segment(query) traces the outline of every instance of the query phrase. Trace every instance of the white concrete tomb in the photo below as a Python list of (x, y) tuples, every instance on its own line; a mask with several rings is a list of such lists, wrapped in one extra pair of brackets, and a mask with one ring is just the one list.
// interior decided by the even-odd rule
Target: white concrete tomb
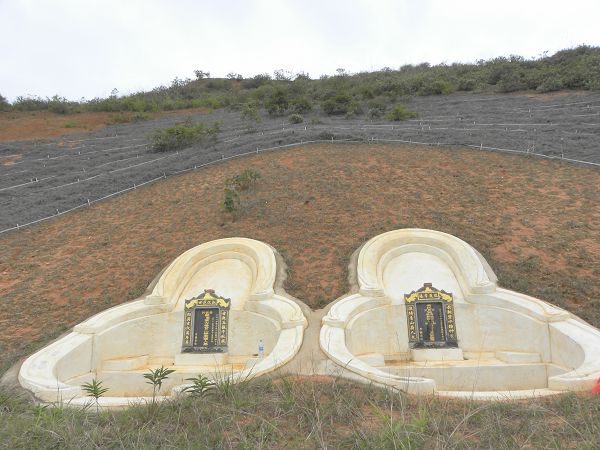
[[(190, 382), (184, 380), (202, 373), (211, 378), (230, 378), (234, 381), (267, 373), (288, 362), (301, 347), (306, 320), (297, 304), (284, 296), (273, 293), (277, 266), (274, 250), (262, 242), (243, 238), (230, 238), (209, 242), (188, 250), (173, 261), (161, 275), (150, 294), (144, 298), (117, 306), (96, 315), (76, 326), (72, 332), (29, 357), (20, 368), (19, 379), (22, 386), (32, 391), (43, 402), (61, 401), (76, 406), (90, 402), (81, 389), (81, 385), (94, 379), (100, 380), (109, 390), (99, 402), (104, 407), (121, 406), (142, 401), (152, 394), (152, 388), (143, 376), (148, 370), (164, 366), (175, 370), (164, 383), (160, 391), (162, 397), (171, 395)], [(264, 355), (259, 355), (259, 341), (264, 345)]]
[(320, 347), (345, 373), (413, 393), (437, 393), (450, 396), (466, 396), (479, 398), (526, 397), (569, 391), (590, 390), (600, 375), (600, 331), (566, 311), (535, 298), (498, 287), (494, 273), (482, 256), (472, 247), (456, 237), (436, 231), (419, 229), (403, 229), (382, 234), (368, 241), (360, 251), (356, 268), (359, 291), (337, 301), (323, 319), (320, 335)]

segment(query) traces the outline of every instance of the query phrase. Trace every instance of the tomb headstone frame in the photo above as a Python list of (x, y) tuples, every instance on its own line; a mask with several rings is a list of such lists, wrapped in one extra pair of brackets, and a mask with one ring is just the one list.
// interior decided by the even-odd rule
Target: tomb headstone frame
[(454, 310), (453, 294), (435, 288), (431, 283), (424, 283), (423, 287), (404, 296), (406, 307), (409, 344), (412, 349), (427, 348), (454, 348), (458, 347)]
[(228, 350), (228, 335), (229, 313), (231, 304), (231, 300), (217, 295), (213, 289), (206, 289), (202, 294), (196, 297), (184, 301), (184, 315), (183, 338), (182, 353), (226, 353)]

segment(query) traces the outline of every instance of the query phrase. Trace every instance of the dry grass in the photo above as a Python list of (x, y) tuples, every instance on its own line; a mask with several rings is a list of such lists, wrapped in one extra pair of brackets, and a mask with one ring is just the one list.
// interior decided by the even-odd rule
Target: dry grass
[(7, 391), (0, 390), (0, 443), (7, 448), (239, 448), (245, 449), (280, 448), (444, 449), (485, 448), (504, 449), (573, 448), (594, 450), (600, 439), (600, 397), (570, 395), (524, 402), (477, 403), (437, 398), (410, 397), (400, 393), (333, 378), (312, 378), (288, 377), (274, 381), (263, 379), (217, 389), (214, 395), (204, 399), (184, 398), (153, 406), (140, 406), (116, 413), (106, 412), (96, 415), (93, 406), (88, 413), (67, 409), (34, 408)]
[[(347, 291), (347, 266), (351, 253), (368, 239), (384, 231), (405, 227), (431, 228), (457, 235), (482, 252), (499, 276), (501, 285), (537, 296), (571, 310), (596, 326), (600, 325), (599, 293), (600, 289), (600, 171), (559, 162), (476, 151), (364, 145), (322, 145), (265, 154), (237, 160), (167, 180), (104, 203), (0, 238), (0, 352), (0, 368), (52, 337), (97, 312), (139, 296), (158, 272), (183, 251), (208, 240), (233, 236), (243, 236), (262, 240), (274, 246), (289, 264), (287, 291), (316, 309), (325, 305)], [(255, 187), (243, 194), (241, 214), (234, 221), (220, 209), (224, 180), (248, 167), (263, 175)]]

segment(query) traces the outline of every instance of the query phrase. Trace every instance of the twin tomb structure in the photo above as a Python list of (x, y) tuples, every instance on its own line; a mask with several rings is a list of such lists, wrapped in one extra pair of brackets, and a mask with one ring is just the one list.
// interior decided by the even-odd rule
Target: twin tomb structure
[(432, 230), (406, 229), (387, 232), (368, 241), (361, 249), (355, 262), (357, 284), (351, 293), (326, 308), (318, 334), (305, 338), (305, 329), (315, 314), (281, 290), (281, 272), (275, 250), (260, 241), (242, 238), (221, 239), (202, 244), (180, 255), (162, 272), (146, 297), (103, 311), (75, 327), (73, 331), (28, 358), (20, 367), (19, 382), (44, 403), (62, 402), (79, 407), (89, 402), (80, 385), (97, 379), (110, 390), (99, 400), (102, 407), (120, 407), (147, 400), (153, 391), (142, 374), (162, 366), (174, 369), (160, 391), (163, 399), (177, 394), (189, 384), (188, 378), (201, 374), (217, 380), (239, 381), (269, 373), (275, 375), (297, 358), (314, 358), (306, 374), (338, 375), (418, 394), (432, 394), (483, 399), (522, 398), (591, 389), (600, 374), (600, 331), (568, 312), (537, 299), (498, 287), (492, 269), (474, 248), (454, 236)]

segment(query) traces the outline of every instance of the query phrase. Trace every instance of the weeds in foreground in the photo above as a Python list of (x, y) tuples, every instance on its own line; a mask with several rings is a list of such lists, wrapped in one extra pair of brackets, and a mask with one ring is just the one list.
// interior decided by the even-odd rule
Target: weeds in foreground
[(366, 449), (405, 448), (571, 448), (596, 449), (600, 433), (600, 396), (568, 394), (544, 399), (487, 403), (431, 397), (412, 397), (395, 391), (333, 378), (309, 378), (290, 376), (280, 379), (249, 379), (217, 385), (209, 397), (183, 396), (162, 402), (159, 409), (150, 404), (142, 404), (120, 411), (109, 411), (97, 414), (70, 408), (35, 408), (23, 398), (0, 388), (0, 442), (8, 448), (96, 448), (100, 447), (151, 448), (362, 448)]
[(81, 387), (84, 392), (90, 397), (94, 397), (96, 408), (96, 412), (100, 411), (99, 410), (99, 398), (103, 396), (109, 389), (102, 386), (102, 381), (99, 381), (94, 378), (91, 382), (84, 383)]
[(214, 393), (215, 383), (207, 377), (199, 373), (196, 377), (190, 378), (186, 378), (186, 381), (190, 381), (192, 384), (183, 389), (183, 392), (187, 392), (193, 397), (204, 398)]
[(154, 369), (150, 369), (149, 372), (143, 375), (148, 381), (145, 383), (152, 385), (153, 388), (152, 401), (153, 406), (156, 402), (156, 394), (160, 391), (163, 382), (167, 379), (169, 375), (175, 372), (175, 370), (166, 368), (162, 365), (160, 368)]

